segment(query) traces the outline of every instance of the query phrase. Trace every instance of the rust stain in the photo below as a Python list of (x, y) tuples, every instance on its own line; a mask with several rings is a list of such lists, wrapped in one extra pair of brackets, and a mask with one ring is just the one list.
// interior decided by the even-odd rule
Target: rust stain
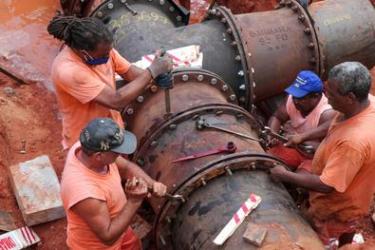
[(52, 85), (49, 79), (50, 67), (54, 57), (56, 56), (60, 43), (47, 34), (46, 28), (49, 21), (59, 9), (59, 1), (56, 0), (52, 1), (48, 0), (26, 1), (28, 0), (14, 1), (6, 0), (0, 2), (0, 67), (10, 73), (18, 77), (26, 82), (39, 82), (46, 86), (48, 89), (52, 89)]

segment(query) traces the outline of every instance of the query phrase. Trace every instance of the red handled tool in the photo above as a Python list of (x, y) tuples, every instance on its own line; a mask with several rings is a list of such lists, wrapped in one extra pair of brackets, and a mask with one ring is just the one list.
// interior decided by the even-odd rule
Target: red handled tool
[(225, 146), (199, 153), (194, 154), (189, 156), (179, 158), (171, 162), (174, 162), (172, 163), (180, 162), (184, 161), (191, 160), (207, 156), (222, 153), (234, 153), (237, 149), (237, 148), (233, 142), (228, 142)]

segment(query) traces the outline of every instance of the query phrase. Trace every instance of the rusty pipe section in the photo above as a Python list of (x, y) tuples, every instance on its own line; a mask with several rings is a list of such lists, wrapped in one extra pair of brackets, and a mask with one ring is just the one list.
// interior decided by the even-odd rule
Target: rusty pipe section
[[(277, 164), (282, 164), (279, 160), (266, 154), (258, 141), (251, 140), (215, 129), (199, 127), (200, 121), (204, 120), (223, 128), (245, 134), (258, 140), (259, 123), (249, 113), (238, 105), (236, 96), (229, 85), (224, 82), (219, 76), (209, 71), (196, 69), (176, 71), (173, 76), (174, 88), (170, 90), (172, 115), (165, 117), (164, 92), (154, 85), (145, 93), (128, 106), (123, 112), (128, 128), (134, 132), (139, 140), (139, 147), (133, 158), (151, 177), (166, 184), (169, 193), (183, 195), (187, 202), (172, 201), (154, 197), (150, 202), (156, 215), (154, 227), (154, 239), (158, 249), (218, 249), (211, 242), (251, 192), (260, 195), (263, 200), (259, 207), (250, 215), (251, 221), (267, 228), (268, 235), (263, 245), (265, 249), (292, 249), (298, 247), (322, 249), (321, 243), (312, 229), (301, 217), (291, 198), (282, 185), (271, 181), (265, 170)], [(242, 240), (242, 235), (250, 219), (246, 219), (237, 231), (225, 244), (222, 249), (252, 249), (250, 245)], [(237, 150), (233, 153), (222, 153), (184, 161), (174, 162), (178, 158), (209, 151), (225, 146), (229, 141), (235, 144)]]
[(330, 69), (337, 64), (346, 61), (358, 61), (370, 68), (374, 67), (375, 43), (375, 11), (373, 5), (370, 1), (363, 1), (342, 0), (338, 1), (322, 1), (314, 4), (309, 7), (309, 13), (315, 22), (314, 27), (319, 43), (321, 70), (321, 75), (325, 78)]
[[(198, 45), (203, 53), (203, 68), (220, 75), (233, 89), (241, 106), (251, 111), (251, 105), (281, 93), (285, 87), (291, 83), (300, 70), (309, 69), (314, 71), (324, 77), (326, 72), (334, 65), (346, 60), (357, 60), (370, 67), (375, 64), (374, 50), (375, 32), (375, 11), (369, 0), (328, 0), (311, 4), (306, 11), (295, 0), (282, 0), (280, 4), (281, 8), (271, 11), (234, 15), (224, 7), (218, 7), (212, 10), (204, 23), (186, 26), (163, 28), (163, 32), (159, 32), (158, 27), (162, 27), (162, 17), (177, 20), (176, 9), (164, 0), (112, 0), (104, 2), (89, 14), (102, 18), (115, 33), (115, 45), (125, 57), (133, 61), (139, 60), (143, 55), (151, 53), (162, 46), (167, 49), (171, 49), (193, 44)], [(124, 6), (123, 1), (140, 14), (143, 10), (150, 15), (133, 15), (131, 10)]]

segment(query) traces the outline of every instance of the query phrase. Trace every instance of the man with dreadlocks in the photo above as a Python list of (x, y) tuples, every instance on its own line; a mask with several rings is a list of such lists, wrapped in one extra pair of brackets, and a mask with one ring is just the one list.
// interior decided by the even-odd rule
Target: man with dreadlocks
[[(125, 127), (119, 111), (131, 102), (146, 89), (152, 79), (163, 73), (169, 72), (172, 68), (172, 60), (166, 56), (160, 57), (159, 52), (147, 70), (143, 70), (131, 64), (112, 48), (113, 36), (100, 19), (92, 17), (79, 18), (71, 16), (55, 16), (48, 25), (48, 32), (56, 38), (63, 41), (66, 45), (55, 59), (52, 68), (52, 79), (55, 85), (59, 108), (63, 118), (63, 145), (65, 149), (69, 148), (78, 140), (80, 132), (88, 122), (97, 117), (106, 117), (113, 118), (121, 127)], [(116, 90), (115, 81), (115, 72), (130, 83)]]
[[(169, 72), (172, 68), (172, 62), (170, 58), (157, 53), (153, 62), (145, 71), (131, 64), (112, 48), (113, 35), (98, 18), (90, 17), (81, 18), (65, 16), (57, 16), (51, 20), (47, 28), (49, 33), (59, 40), (63, 41), (66, 45), (55, 59), (52, 68), (52, 79), (55, 85), (57, 98), (63, 121), (63, 145), (65, 149), (71, 148), (71, 151), (75, 149), (75, 144), (81, 145), (78, 140), (81, 132), (90, 121), (100, 117), (113, 119), (119, 128), (123, 129), (124, 123), (118, 110), (126, 106), (147, 88), (151, 80), (161, 74)], [(70, 225), (68, 223), (68, 244), (71, 249), (117, 249), (138, 250), (140, 247), (133, 232), (129, 228), (123, 240), (119, 239), (119, 228), (123, 228), (125, 224), (121, 222), (109, 237), (99, 237), (100, 241), (86, 243), (92, 245), (88, 248), (79, 240), (80, 235), (73, 233), (69, 234)], [(123, 169), (127, 176), (135, 176), (144, 180), (146, 187), (162, 197), (166, 191), (165, 185), (152, 179), (140, 168), (123, 157), (117, 155), (114, 164), (119, 169)], [(116, 90), (115, 84), (115, 72), (130, 83)], [(98, 189), (103, 190), (104, 186), (97, 182), (94, 187), (81, 193), (89, 198)], [(75, 189), (65, 193), (64, 199), (77, 203)], [(99, 211), (99, 215), (90, 221), (103, 217), (103, 213)], [(98, 232), (108, 228), (101, 229), (100, 223), (96, 227)], [(108, 165), (99, 165), (100, 168), (109, 169)], [(137, 206), (133, 206), (134, 211), (142, 199), (137, 199)], [(75, 179), (79, 180), (85, 176), (80, 175)], [(123, 214), (133, 213), (127, 209)], [(81, 205), (88, 209), (92, 205)], [(93, 172), (88, 174), (92, 176), (98, 173)], [(97, 209), (92, 209), (94, 214)], [(73, 216), (78, 216), (76, 211)], [(82, 230), (87, 233), (87, 229)], [(109, 191), (108, 194), (114, 193)]]

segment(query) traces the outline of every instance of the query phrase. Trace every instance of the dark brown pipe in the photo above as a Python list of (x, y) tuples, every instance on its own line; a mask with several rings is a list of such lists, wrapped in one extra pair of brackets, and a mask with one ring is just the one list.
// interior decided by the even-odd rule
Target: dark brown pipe
[(324, 78), (331, 67), (343, 61), (354, 60), (359, 61), (370, 67), (375, 64), (374, 50), (375, 32), (375, 11), (369, 0), (328, 0), (311, 4), (306, 11), (294, 0), (280, 1), (281, 8), (272, 11), (235, 15), (224, 7), (218, 7), (211, 11), (206, 21), (195, 25), (184, 26), (183, 17), (169, 1), (161, 0), (127, 0), (128, 5), (139, 13), (147, 13), (135, 15), (119, 0), (101, 1), (103, 3), (95, 9), (91, 8), (87, 13), (98, 17), (108, 24), (109, 28), (116, 32), (115, 39), (115, 47), (127, 58), (133, 61), (139, 60), (143, 55), (152, 53), (161, 46), (170, 49), (195, 44), (199, 45), (203, 54), (203, 68), (219, 74), (233, 89), (241, 106), (250, 111), (253, 104), (279, 94), (292, 82), (299, 71), (308, 69), (313, 70)]
[(346, 61), (358, 61), (370, 68), (374, 66), (375, 54), (375, 10), (371, 2), (366, 0), (350, 0), (330, 1), (326, 0), (312, 4), (308, 9), (313, 20), (315, 21), (314, 26), (319, 43), (321, 71), (320, 74), (325, 78), (332, 67), (339, 63)]
[[(321, 250), (322, 245), (314, 232), (300, 216), (291, 198), (282, 185), (271, 181), (265, 170), (282, 162), (266, 154), (258, 142), (215, 129), (197, 127), (197, 120), (204, 119), (218, 126), (257, 138), (260, 125), (248, 112), (238, 106), (236, 97), (230, 87), (219, 76), (204, 70), (177, 71), (174, 75), (174, 88), (170, 90), (172, 115), (165, 118), (164, 92), (154, 85), (123, 112), (129, 128), (139, 137), (139, 148), (133, 158), (152, 178), (167, 184), (169, 193), (182, 195), (186, 201), (183, 203), (154, 197), (150, 202), (156, 214), (154, 229), (154, 238), (158, 249), (218, 249), (211, 242), (229, 220), (242, 202), (246, 200), (250, 192), (260, 195), (263, 200), (260, 205), (225, 244), (221, 249), (251, 249), (251, 245), (243, 241), (242, 235), (249, 220), (266, 228), (269, 235), (264, 243), (264, 247), (301, 247)], [(232, 141), (236, 147), (236, 152), (223, 153), (179, 162), (172, 162), (176, 159), (225, 146)]]

